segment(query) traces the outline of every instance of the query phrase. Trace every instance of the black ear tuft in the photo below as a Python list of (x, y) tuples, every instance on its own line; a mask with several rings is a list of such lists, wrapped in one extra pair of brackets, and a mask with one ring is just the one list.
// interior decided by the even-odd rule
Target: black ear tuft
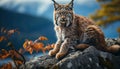
[(59, 5), (55, 0), (51, 0), (54, 2), (54, 6), (55, 10), (59, 7)]
[(75, 0), (71, 0), (71, 1), (68, 5), (71, 9), (72, 11), (73, 7), (73, 1)]
[(56, 3), (55, 0), (51, 0), (55, 3)]

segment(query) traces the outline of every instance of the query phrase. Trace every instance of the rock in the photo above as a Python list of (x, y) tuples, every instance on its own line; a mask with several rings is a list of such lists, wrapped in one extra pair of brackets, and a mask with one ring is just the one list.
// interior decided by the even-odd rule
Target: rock
[[(23, 65), (19, 68), (22, 69), (119, 69), (120, 67), (120, 56), (116, 56), (113, 54), (106, 52), (105, 52), (98, 50), (92, 46), (89, 47), (83, 51), (78, 50), (76, 51), (71, 52), (66, 56), (62, 59), (60, 60), (55, 59), (55, 57), (51, 57), (47, 55), (42, 56), (37, 58), (32, 59), (29, 61), (24, 64), (26, 65)], [(106, 42), (110, 45), (112, 45), (112, 39), (111, 39), (106, 39)], [(118, 39), (114, 40), (113, 41), (117, 41)], [(110, 40), (110, 44), (109, 41), (109, 40)], [(118, 43), (120, 43), (119, 41)]]
[(115, 39), (110, 38), (106, 38), (105, 40), (108, 46), (110, 46), (116, 44), (120, 45), (120, 38), (113, 38)]

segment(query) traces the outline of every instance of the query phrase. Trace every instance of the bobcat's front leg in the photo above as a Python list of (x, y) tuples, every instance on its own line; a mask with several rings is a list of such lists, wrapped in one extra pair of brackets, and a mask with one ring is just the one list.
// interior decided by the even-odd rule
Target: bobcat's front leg
[(56, 41), (54, 49), (49, 51), (49, 55), (52, 56), (57, 55), (55, 54), (59, 52), (62, 41), (61, 38), (61, 32), (59, 31), (61, 31), (59, 27), (55, 26), (55, 28), (54, 28), (56, 32), (57, 39), (57, 43)]
[(57, 52), (58, 54), (62, 41), (61, 40), (57, 40), (56, 44), (55, 45), (54, 49), (49, 51), (49, 55), (52, 56), (56, 55)]
[(76, 41), (71, 40), (71, 38), (66, 38), (62, 44), (60, 48), (60, 50), (56, 55), (56, 59), (59, 59), (66, 55), (68, 51), (71, 46), (75, 46), (76, 45)]

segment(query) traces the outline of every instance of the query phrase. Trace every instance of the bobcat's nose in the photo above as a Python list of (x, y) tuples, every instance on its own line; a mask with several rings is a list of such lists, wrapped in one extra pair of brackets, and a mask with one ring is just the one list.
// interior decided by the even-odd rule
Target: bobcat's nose
[(65, 16), (62, 16), (60, 20), (61, 21), (66, 21), (66, 20)]

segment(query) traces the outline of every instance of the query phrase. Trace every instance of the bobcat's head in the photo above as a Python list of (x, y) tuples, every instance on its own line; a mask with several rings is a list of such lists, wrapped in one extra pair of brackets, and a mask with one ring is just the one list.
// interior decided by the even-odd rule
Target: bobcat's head
[(54, 17), (55, 23), (57, 26), (64, 27), (68, 27), (72, 24), (73, 20), (73, 0), (68, 4), (64, 5), (59, 4), (53, 0), (52, 0), (54, 3)]

